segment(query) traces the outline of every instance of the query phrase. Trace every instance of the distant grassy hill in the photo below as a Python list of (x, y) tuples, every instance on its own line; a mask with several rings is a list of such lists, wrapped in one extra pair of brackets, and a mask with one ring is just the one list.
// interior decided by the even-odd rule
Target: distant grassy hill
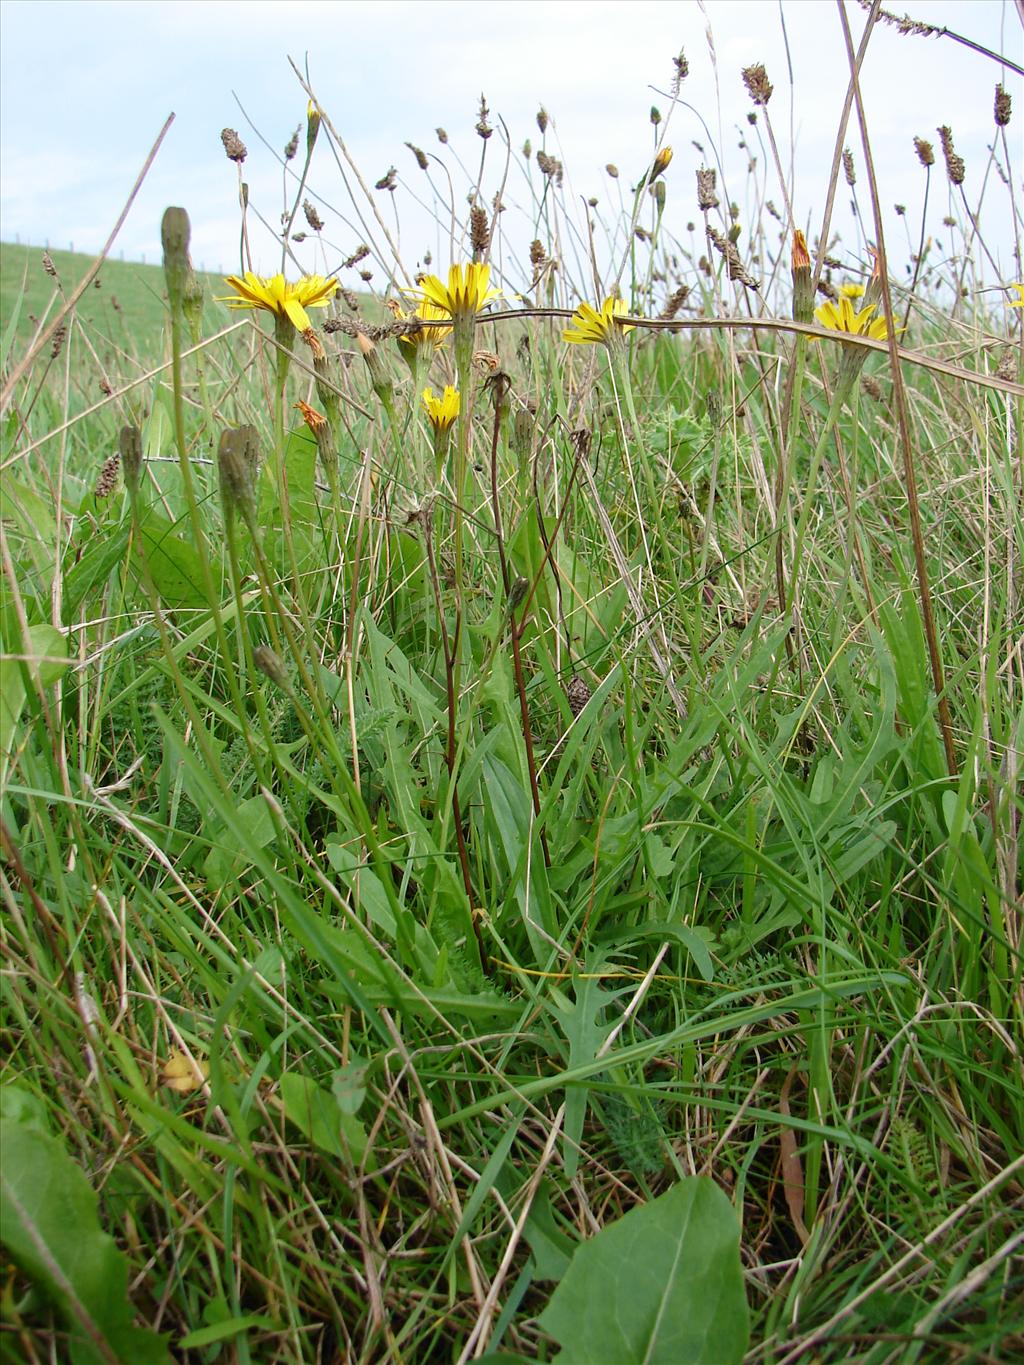
[[(107, 259), (96, 280), (77, 305), (77, 316), (90, 332), (130, 352), (150, 353), (159, 343), (165, 321), (166, 295), (162, 266)], [(49, 254), (58, 273), (56, 281), (43, 268), (43, 248), (4, 243), (0, 245), (0, 310), (4, 332), (19, 306), (14, 347), (15, 360), (36, 332), (34, 319), (50, 321), (62, 304), (61, 291), (69, 296), (95, 258), (91, 255), (50, 249)], [(209, 297), (225, 292), (222, 275), (202, 274)]]

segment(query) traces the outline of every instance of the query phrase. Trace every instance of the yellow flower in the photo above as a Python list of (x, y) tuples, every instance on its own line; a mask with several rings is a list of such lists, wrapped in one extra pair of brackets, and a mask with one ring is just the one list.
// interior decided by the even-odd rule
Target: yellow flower
[(842, 298), (856, 299), (862, 297), (866, 291), (863, 285), (855, 283), (848, 283), (840, 286), (839, 292)]
[[(445, 339), (451, 332), (451, 327), (432, 326), (419, 328), (399, 336), (397, 340), (404, 353), (410, 354), (418, 350), (428, 353), (439, 350)], [(393, 300), (388, 302), (396, 319), (403, 321), (422, 319), (426, 321), (439, 321), (449, 319), (449, 311), (424, 298), (412, 313), (405, 313)]]
[(822, 326), (830, 330), (869, 337), (878, 340), (885, 340), (888, 334), (885, 317), (871, 317), (875, 310), (875, 304), (870, 304), (856, 312), (849, 297), (841, 297), (838, 304), (828, 301), (815, 310), (814, 316)]
[(563, 340), (575, 344), (609, 344), (612, 334), (633, 330), (633, 324), (619, 322), (618, 318), (627, 314), (628, 310), (624, 300), (609, 295), (605, 300), (599, 312), (586, 302), (581, 303), (571, 319), (571, 325), (563, 333)]
[(428, 418), (435, 430), (442, 433), (448, 431), (454, 423), (460, 412), (460, 393), (450, 385), (445, 387), (442, 398), (435, 398), (432, 388), (428, 387), (421, 394)]
[(309, 331), (311, 324), (305, 308), (325, 307), (339, 285), (335, 278), (327, 279), (319, 275), (307, 275), (294, 284), (288, 283), (281, 273), (268, 279), (247, 271), (242, 277), (226, 276), (226, 282), (239, 296), (220, 298), (231, 307), (245, 309), (262, 309), (282, 318), (286, 318), (302, 333)]
[(1018, 292), (1018, 299), (1007, 301), (1007, 306), (1011, 308), (1020, 308), (1024, 307), (1024, 283), (1014, 282), (1009, 286)]
[(437, 275), (427, 275), (421, 278), (417, 289), (410, 292), (421, 297), (424, 303), (430, 303), (440, 310), (442, 315), (455, 319), (475, 316), (489, 301), (501, 297), (501, 290), (489, 288), (490, 265), (478, 263), (471, 263), (465, 266), (452, 265), (449, 270), (447, 287)]

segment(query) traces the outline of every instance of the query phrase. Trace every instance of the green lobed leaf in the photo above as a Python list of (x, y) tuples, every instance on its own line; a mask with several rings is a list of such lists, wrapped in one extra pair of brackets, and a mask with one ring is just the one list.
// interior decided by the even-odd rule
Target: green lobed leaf
[[(77, 1365), (131, 1361), (133, 1365), (170, 1365), (171, 1358), (163, 1337), (133, 1325), (133, 1309), (127, 1297), (128, 1264), (111, 1237), (100, 1229), (96, 1195), (84, 1175), (58, 1140), (41, 1131), (38, 1126), (6, 1118), (0, 1121), (0, 1149), (4, 1154), (0, 1178), (0, 1239), (10, 1255), (59, 1310), (72, 1335), (70, 1358)], [(16, 1104), (4, 1112), (19, 1112)]]
[(706, 1176), (683, 1180), (666, 1193), (628, 1213), (577, 1248), (564, 1278), (538, 1321), (562, 1346), (555, 1365), (732, 1365), (742, 1359), (748, 1341), (748, 1314), (739, 1255), (739, 1226), (729, 1198)]

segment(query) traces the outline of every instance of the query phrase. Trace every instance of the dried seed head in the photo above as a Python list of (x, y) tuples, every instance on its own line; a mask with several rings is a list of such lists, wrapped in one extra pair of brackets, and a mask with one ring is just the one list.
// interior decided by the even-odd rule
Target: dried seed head
[(351, 256), (342, 263), (343, 268), (352, 268), (366, 258), (370, 253), (370, 249), (366, 244), (361, 244)]
[(396, 189), (397, 177), (397, 167), (391, 166), (385, 175), (375, 183), (376, 190), (392, 192)]
[(559, 160), (539, 150), (536, 158), (538, 167), (546, 177), (556, 179), (557, 183), (561, 183), (562, 166)]
[(549, 125), (549, 115), (545, 108), (541, 105), (536, 116), (536, 120), (538, 128), (542, 135), (546, 133), (547, 128)]
[(220, 134), (225, 153), (228, 159), (233, 161), (239, 165), (245, 161), (247, 154), (247, 149), (234, 129), (225, 127)]
[(566, 697), (571, 711), (574, 717), (579, 716), (591, 698), (592, 692), (587, 682), (574, 672), (566, 687)]
[(643, 227), (638, 225), (635, 229), (635, 236), (639, 241), (644, 242), (650, 239), (650, 235)]
[(897, 216), (905, 216), (907, 210), (905, 204), (896, 203), (894, 206), (894, 210)]
[(291, 241), (297, 243), (305, 242), (308, 234), (300, 231), (292, 234)]
[(448, 135), (446, 131), (443, 127), (437, 127), (435, 131), (438, 139), (441, 144), (444, 145), (448, 143)]
[(531, 243), (529, 250), (529, 260), (536, 273), (544, 264), (547, 258), (545, 249), (542, 243), (539, 239), (534, 239)]
[(532, 145), (531, 141), (528, 137), (524, 142), (522, 148), (522, 153), (525, 159), (529, 161), (532, 155)]
[(681, 49), (677, 56), (671, 58), (674, 70), (671, 85), (671, 92), (674, 97), (678, 96), (681, 83), (689, 73), (689, 65), (684, 53)]
[(994, 119), (997, 126), (1004, 127), (1008, 125), (1011, 119), (1012, 105), (1011, 97), (1001, 83), (995, 87), (994, 110)]
[(313, 231), (320, 232), (324, 226), (324, 222), (320, 217), (315, 206), (309, 199), (305, 199), (302, 206), (305, 218), (309, 226)]
[(937, 129), (939, 136), (946, 164), (947, 172), (950, 182), (955, 185), (959, 185), (963, 183), (965, 176), (965, 162), (955, 151), (951, 127), (944, 125)]
[(417, 146), (408, 141), (404, 144), (413, 154), (420, 169), (426, 172), (429, 168), (429, 163), (425, 152)]
[(882, 390), (880, 385), (874, 377), (870, 375), (865, 375), (862, 379), (861, 383), (863, 388), (874, 401), (881, 401), (882, 397)]
[(725, 260), (730, 281), (739, 282), (748, 288), (758, 289), (758, 283), (749, 273), (743, 263), (734, 241), (724, 237), (714, 228), (709, 226), (707, 230), (710, 240)]
[(359, 272), (360, 277), (364, 282), (369, 283), (373, 277), (373, 272), (368, 269), (364, 269)]
[(928, 141), (915, 135), (914, 140), (914, 149), (920, 163), (925, 167), (929, 167), (934, 164), (935, 158), (933, 145)]
[(773, 92), (773, 85), (769, 82), (764, 64), (758, 63), (743, 69), (742, 77), (749, 95), (755, 105), (766, 106), (770, 99)]
[(55, 279), (58, 278), (58, 272), (48, 251), (44, 251), (42, 257), (42, 263), (44, 271), (51, 277)]
[(96, 501), (105, 499), (114, 491), (120, 470), (121, 457), (119, 452), (115, 452), (106, 459), (101, 469), (93, 490), (93, 494)]
[(662, 122), (662, 116), (660, 111), (656, 106), (652, 106), (649, 115), (651, 124), (657, 127)]
[(343, 286), (338, 289), (351, 313), (358, 313), (360, 305), (358, 296), (351, 290)]
[(53, 334), (51, 349), (51, 359), (56, 359), (59, 355), (62, 349), (67, 336), (67, 324), (62, 322), (56, 328)]
[(611, 178), (616, 179), (619, 177), (619, 171), (617, 166), (613, 163), (608, 163), (605, 168), (607, 173)]
[(474, 260), (478, 262), (483, 261), (490, 243), (490, 230), (488, 214), (484, 208), (478, 204), (474, 204), (470, 212), (470, 234)]
[(301, 399), (293, 405), (300, 413), (305, 423), (312, 433), (316, 435), (327, 426), (327, 418)]
[(717, 207), (720, 202), (716, 194), (716, 170), (712, 168), (700, 167), (696, 173), (698, 206), (703, 212)]
[(688, 298), (690, 291), (690, 286), (682, 284), (669, 296), (664, 307), (659, 315), (659, 319), (663, 321), (669, 321), (675, 318), (681, 308)]
[(314, 361), (325, 359), (325, 353), (323, 345), (319, 337), (312, 326), (301, 332), (301, 337), (310, 350), (313, 357)]
[(849, 148), (845, 148), (842, 154), (842, 162), (844, 174), (847, 184), (852, 187), (856, 184), (856, 176), (853, 156), (852, 152)]
[(297, 153), (301, 126), (296, 129), (283, 150), (286, 161), (292, 160)]
[(475, 130), (482, 139), (486, 140), (490, 138), (493, 132), (493, 127), (488, 123), (489, 109), (483, 92), (480, 97), (477, 123), (475, 126)]

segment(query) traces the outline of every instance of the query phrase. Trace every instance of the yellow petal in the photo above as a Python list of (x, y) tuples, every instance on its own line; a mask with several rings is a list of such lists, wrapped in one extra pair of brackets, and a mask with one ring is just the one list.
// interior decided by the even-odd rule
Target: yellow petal
[(209, 1064), (204, 1061), (197, 1061), (195, 1066), (181, 1050), (175, 1049), (169, 1055), (161, 1071), (161, 1080), (164, 1085), (176, 1093), (183, 1094), (191, 1093), (200, 1088), (209, 1075)]

